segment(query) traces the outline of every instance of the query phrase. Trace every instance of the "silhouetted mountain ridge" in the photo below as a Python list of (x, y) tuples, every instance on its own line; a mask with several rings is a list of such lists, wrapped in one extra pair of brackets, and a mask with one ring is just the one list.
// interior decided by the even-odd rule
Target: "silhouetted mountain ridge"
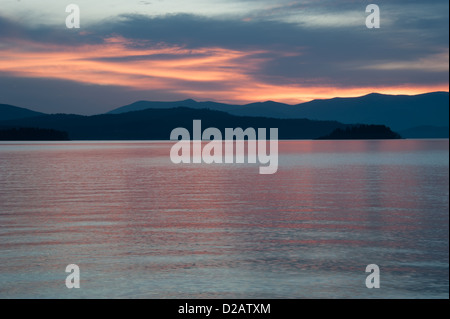
[[(214, 102), (198, 102), (191, 99), (175, 102), (161, 102), (139, 101), (129, 105), (118, 108), (102, 115), (88, 116), (69, 114), (57, 114), (51, 115), (0, 103), (0, 125), (6, 125), (10, 127), (33, 127), (32, 123), (59, 130), (66, 131), (65, 127), (70, 127), (71, 137), (77, 139), (82, 138), (94, 139), (99, 136), (106, 138), (110, 136), (118, 136), (120, 140), (125, 136), (133, 136), (143, 140), (145, 136), (156, 137), (166, 139), (165, 135), (137, 133), (135, 128), (126, 126), (128, 122), (122, 125), (121, 121), (129, 118), (130, 114), (121, 118), (123, 119), (106, 117), (113, 115), (121, 115), (131, 112), (151, 110), (160, 110), (151, 115), (147, 113), (141, 114), (147, 122), (165, 110), (173, 110), (183, 106), (193, 110), (204, 110), (219, 111), (221, 119), (215, 121), (221, 125), (226, 125), (227, 116), (261, 118), (273, 118), (260, 127), (276, 127), (282, 123), (277, 120), (305, 119), (339, 123), (356, 124), (386, 125), (408, 138), (448, 138), (449, 116), (449, 92), (436, 92), (413, 96), (401, 95), (396, 96), (373, 93), (365, 96), (353, 98), (337, 98), (312, 101), (295, 105), (291, 105), (270, 101), (252, 103), (244, 105), (237, 105)], [(167, 127), (176, 127), (182, 112), (178, 111), (170, 113), (170, 119), (161, 118)], [(99, 132), (110, 122), (116, 122), (122, 133), (118, 133), (119, 128), (103, 133)], [(295, 132), (293, 136), (285, 136), (285, 138), (315, 138), (313, 129), (313, 134)], [(89, 126), (89, 131), (85, 134), (79, 132), (78, 126), (82, 123)], [(227, 127), (235, 127), (233, 120)], [(123, 130), (130, 130), (129, 134)], [(256, 125), (247, 125), (252, 127)]]
[(44, 115), (44, 113), (33, 111), (28, 109), (10, 105), (6, 104), (0, 104), (0, 121), (6, 120), (10, 120), (24, 118), (37, 116)]
[[(351, 98), (339, 98), (315, 100), (295, 105), (290, 105), (271, 101), (251, 103), (244, 105), (239, 105), (211, 102), (197, 102), (191, 99), (177, 102), (160, 102), (142, 101), (118, 108), (108, 113), (116, 114), (136, 110), (142, 110), (148, 108), (171, 108), (181, 106), (196, 108), (205, 108), (222, 111), (239, 116), (260, 116), (284, 119), (304, 119), (334, 121), (350, 124), (355, 123), (379, 125), (386, 125), (397, 131), (409, 130), (415, 127), (429, 127), (431, 137), (446, 137), (444, 136), (433, 136), (433, 132), (437, 133), (442, 132), (432, 127), (449, 127), (449, 92), (434, 92), (417, 95), (388, 95), (373, 93), (364, 96)], [(425, 131), (421, 132), (427, 135)]]
[(240, 117), (219, 111), (204, 109), (195, 109), (183, 107), (164, 109), (149, 109), (118, 114), (107, 114), (88, 116), (56, 114), (16, 120), (0, 121), (0, 129), (4, 129), (21, 127), (47, 129), (67, 132), (70, 139), (75, 140), (168, 140), (173, 129), (183, 127), (192, 132), (193, 120), (202, 119), (202, 130), (211, 127), (216, 127), (224, 134), (226, 128), (235, 128), (240, 127), (244, 129), (249, 127), (258, 128), (279, 128), (279, 139), (314, 139), (327, 134), (338, 128), (346, 128), (344, 124), (334, 121), (313, 121), (305, 119), (277, 119), (261, 117)]

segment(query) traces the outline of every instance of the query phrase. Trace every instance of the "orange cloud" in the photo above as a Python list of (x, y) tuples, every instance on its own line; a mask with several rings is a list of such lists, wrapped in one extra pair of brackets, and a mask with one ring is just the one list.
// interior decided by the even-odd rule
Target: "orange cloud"
[(253, 76), (268, 60), (260, 57), (263, 51), (242, 51), (219, 48), (204, 48), (192, 50), (177, 46), (154, 45), (150, 48), (140, 48), (129, 40), (119, 37), (107, 39), (101, 44), (72, 47), (43, 44), (18, 40), (10, 48), (0, 47), (0, 72), (19, 77), (48, 78), (74, 81), (87, 84), (121, 86), (136, 90), (165, 90), (198, 99), (210, 98), (217, 101), (242, 103), (269, 100), (291, 103), (296, 103), (321, 98), (358, 96), (373, 92), (393, 94), (415, 94), (440, 90), (448, 91), (448, 85), (433, 86), (381, 87), (348, 87), (281, 85), (265, 83)]

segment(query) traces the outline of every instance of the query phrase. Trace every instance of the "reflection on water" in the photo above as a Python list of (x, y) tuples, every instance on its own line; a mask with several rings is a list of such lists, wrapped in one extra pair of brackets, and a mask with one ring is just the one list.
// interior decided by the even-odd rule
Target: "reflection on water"
[[(274, 175), (258, 175), (258, 164), (177, 165), (170, 163), (169, 152), (173, 143), (159, 142), (0, 143), (0, 297), (32, 297), (210, 298), (449, 298), (448, 270), (449, 148), (448, 140), (400, 140), (396, 141), (279, 141), (279, 172)], [(67, 264), (79, 264), (81, 271), (81, 289), (68, 290), (65, 286)], [(381, 270), (381, 288), (368, 290), (365, 286), (367, 264), (378, 264)]]

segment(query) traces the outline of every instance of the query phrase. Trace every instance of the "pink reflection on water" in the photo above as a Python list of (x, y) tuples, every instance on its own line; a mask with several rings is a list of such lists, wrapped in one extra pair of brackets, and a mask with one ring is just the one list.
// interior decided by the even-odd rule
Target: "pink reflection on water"
[[(0, 263), (1, 272), (17, 271), (34, 274), (42, 267), (52, 272), (73, 259), (86, 264), (89, 269), (102, 269), (108, 278), (122, 274), (151, 277), (155, 273), (165, 272), (174, 275), (183, 269), (231, 270), (269, 275), (298, 273), (299, 269), (318, 272), (354, 270), (376, 258), (391, 265), (392, 270), (410, 269), (406, 263), (435, 262), (448, 259), (448, 207), (448, 162), (442, 160), (442, 155), (448, 155), (448, 141), (304, 141), (280, 141), (280, 171), (272, 176), (259, 175), (256, 165), (174, 165), (168, 157), (172, 143), (85, 143), (13, 145), (0, 145), (0, 222), (0, 248), (5, 254)], [(217, 281), (224, 284), (226, 278)]]

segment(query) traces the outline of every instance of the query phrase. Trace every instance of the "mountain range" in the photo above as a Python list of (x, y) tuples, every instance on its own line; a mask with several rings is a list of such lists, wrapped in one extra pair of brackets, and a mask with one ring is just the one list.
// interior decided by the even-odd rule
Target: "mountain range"
[(304, 118), (313, 120), (336, 121), (347, 124), (371, 124), (386, 125), (395, 131), (399, 132), (402, 136), (412, 138), (448, 137), (449, 119), (449, 92), (434, 92), (420, 95), (386, 95), (373, 93), (365, 96), (352, 98), (337, 98), (312, 101), (295, 105), (291, 105), (270, 101), (240, 105), (227, 104), (214, 102), (198, 102), (191, 99), (175, 102), (163, 102), (141, 101), (114, 109), (108, 114), (116, 114), (153, 108), (170, 108), (181, 106), (199, 109), (205, 108), (223, 111), (236, 116), (260, 116), (283, 119), (299, 119)]
[(67, 114), (46, 114), (10, 105), (0, 104), (0, 128), (29, 127), (67, 131), (71, 139), (168, 139), (171, 129), (178, 127), (192, 127), (192, 119), (201, 119), (206, 127), (278, 127), (280, 131), (280, 138), (289, 139), (316, 138), (326, 135), (339, 128), (345, 128), (347, 124), (368, 124), (385, 125), (406, 138), (449, 138), (449, 92), (436, 92), (413, 96), (372, 94), (354, 98), (337, 98), (325, 100), (316, 100), (296, 105), (290, 105), (271, 101), (241, 105), (237, 105), (213, 102), (198, 102), (190, 99), (176, 102), (163, 102), (141, 101), (117, 108), (105, 114), (90, 116)]
[(0, 130), (21, 127), (55, 130), (59, 132), (67, 132), (70, 139), (75, 140), (168, 140), (173, 129), (180, 127), (188, 129), (192, 135), (193, 120), (200, 119), (202, 123), (202, 129), (213, 127), (220, 129), (224, 137), (226, 128), (233, 128), (240, 127), (244, 129), (249, 127), (258, 128), (279, 128), (279, 139), (314, 139), (326, 135), (338, 128), (346, 128), (347, 126), (335, 121), (313, 121), (305, 119), (277, 119), (261, 117), (245, 117), (235, 116), (224, 112), (205, 109), (197, 109), (181, 107), (167, 109), (148, 109), (140, 111), (134, 111), (121, 114), (105, 114), (90, 116), (59, 114), (39, 116), (5, 121), (0, 121)]

